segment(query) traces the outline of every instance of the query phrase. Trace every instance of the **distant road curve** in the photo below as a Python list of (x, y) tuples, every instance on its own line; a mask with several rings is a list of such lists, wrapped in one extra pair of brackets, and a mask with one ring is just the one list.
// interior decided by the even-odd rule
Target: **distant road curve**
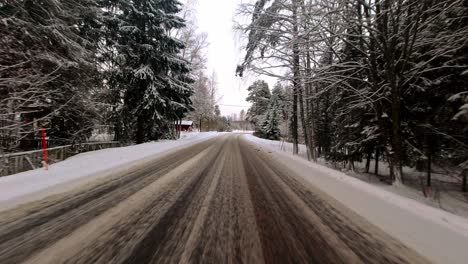
[(165, 155), (131, 172), (98, 179), (92, 183), (69, 192), (51, 197), (0, 213), (0, 263), (221, 263), (429, 263), (426, 259), (346, 208), (335, 200), (279, 164), (272, 162), (267, 153), (261, 151), (237, 134), (226, 134)]

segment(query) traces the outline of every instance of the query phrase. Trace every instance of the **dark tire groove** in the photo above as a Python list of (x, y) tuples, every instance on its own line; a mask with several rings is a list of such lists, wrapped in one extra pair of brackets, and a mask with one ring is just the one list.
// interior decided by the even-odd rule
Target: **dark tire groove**
[(76, 189), (0, 213), (0, 263), (116, 263), (316, 263), (320, 264), (335, 263), (409, 263), (422, 264), (428, 261), (393, 237), (374, 226), (310, 182), (278, 156), (270, 155), (242, 139), (240, 135), (224, 135), (217, 138), (194, 144), (154, 159), (147, 159), (120, 172), (94, 180)]
[[(170, 232), (178, 223), (180, 219), (182, 219), (190, 204), (193, 202), (192, 197), (194, 197), (196, 192), (200, 189), (204, 182), (208, 180), (206, 177), (212, 167), (207, 166), (199, 173), (193, 176), (194, 180), (188, 186), (177, 199), (175, 203), (170, 206), (167, 212), (149, 231), (142, 240), (135, 245), (134, 249), (130, 254), (122, 263), (151, 263), (154, 259), (159, 257), (163, 258), (166, 256), (157, 256), (163, 245), (162, 242), (166, 241), (171, 236)], [(168, 254), (172, 262), (178, 262), (175, 260), (178, 256), (174, 254)], [(219, 148), (214, 156), (215, 157), (220, 154), (223, 148)], [(162, 261), (155, 261), (155, 263), (161, 263), (166, 261), (160, 260)], [(169, 251), (173, 253), (174, 248)]]
[[(346, 215), (324, 199), (327, 195), (320, 191), (315, 189), (318, 193), (314, 193), (314, 189), (309, 186), (307, 187), (294, 176), (287, 172), (275, 162), (268, 162), (268, 169), (267, 167), (266, 154), (261, 153), (254, 157), (258, 160), (255, 164), (259, 171), (264, 171), (271, 170), (276, 177), (299, 198), (304, 202), (311, 211), (315, 213), (328, 228), (330, 228), (337, 237), (358, 256), (363, 263), (411, 263), (411, 261), (404, 257), (412, 251), (382, 231), (379, 234), (385, 238), (385, 240), (375, 234), (377, 228), (366, 222), (373, 234), (352, 222)], [(274, 198), (278, 205), (285, 204), (281, 211), (290, 217), (297, 213), (291, 210), (292, 206), (288, 206), (283, 202), (288, 198), (285, 196), (281, 199), (281, 193), (285, 189), (279, 186), (271, 176), (269, 180), (263, 174), (263, 185), (270, 190), (275, 190), (275, 185), (280, 192), (275, 192)], [(328, 241), (315, 241), (316, 237), (308, 235), (311, 239), (302, 242), (322, 246), (322, 250), (326, 252), (338, 250), (326, 245)], [(332, 258), (314, 259), (313, 263), (339, 263), (340, 261), (337, 257), (329, 256)], [(304, 226), (304, 230), (308, 233), (310, 228)], [(299, 224), (301, 221), (293, 221), (293, 223)], [(346, 260), (341, 260), (342, 263), (346, 263)], [(349, 211), (346, 214), (354, 214)], [(341, 207), (340, 210), (347, 210)], [(334, 198), (327, 197), (329, 200)]]
[(265, 263), (345, 263), (335, 253), (336, 251), (328, 245), (327, 241), (323, 238), (319, 230), (310, 224), (290, 206), (286, 202), (288, 198), (280, 187), (273, 184), (274, 180), (266, 179), (267, 175), (259, 173), (260, 170), (266, 171), (254, 155), (246, 151), (242, 156), (246, 165), (246, 170), (252, 172), (247, 174), (253, 203), (263, 249)]
[[(144, 186), (159, 179), (164, 174), (191, 158), (191, 155), (189, 155), (182, 159), (178, 158), (177, 153), (173, 154), (158, 160), (149, 167), (133, 172), (120, 178), (111, 180), (108, 184), (99, 186), (78, 195), (78, 197), (68, 197), (63, 201), (55, 205), (47, 206), (35, 212), (20, 220), (20, 223), (12, 222), (3, 226), (2, 230), (8, 230), (4, 233), (0, 232), (0, 263), (18, 263), (24, 260), (31, 255), (74, 231), (78, 227), (88, 222), (140, 190)], [(195, 154), (209, 147), (209, 143), (203, 142), (191, 149), (188, 153), (189, 154)], [(169, 161), (173, 161), (171, 166), (161, 166)], [(99, 203), (89, 204), (99, 199)]]
[(333, 230), (338, 237), (360, 257), (363, 262), (368, 263), (409, 263), (409, 262), (387, 250), (383, 241), (381, 241), (374, 237), (365, 230), (355, 225), (351, 226), (344, 215), (315, 194), (308, 190), (294, 178), (286, 176), (273, 166), (269, 168), (272, 169), (290, 189), (294, 191), (308, 206), (311, 210), (315, 212), (329, 228)]

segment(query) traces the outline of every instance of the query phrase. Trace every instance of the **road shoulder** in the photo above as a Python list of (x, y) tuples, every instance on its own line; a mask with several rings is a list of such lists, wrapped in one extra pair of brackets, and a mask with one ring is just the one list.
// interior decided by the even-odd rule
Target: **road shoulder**
[(0, 212), (14, 208), (20, 205), (39, 200), (52, 195), (57, 195), (84, 186), (91, 184), (95, 181), (130, 172), (145, 166), (153, 160), (178, 151), (181, 151), (194, 145), (209, 140), (218, 136), (218, 133), (202, 133), (190, 138), (186, 138), (176, 141), (165, 141), (148, 143), (126, 147), (109, 149), (84, 153), (70, 158), (64, 161), (54, 164), (46, 171), (39, 169), (2, 177), (0, 179)]
[(288, 168), (314, 186), (331, 196), (339, 202), (381, 229), (436, 263), (465, 263), (468, 258), (468, 252), (465, 247), (468, 243), (468, 222), (464, 219), (455, 215), (421, 204), (414, 201), (377, 188), (355, 179), (326, 167), (311, 163), (305, 160), (250, 140), (243, 138), (258, 149), (257, 150), (266, 153), (272, 161)]

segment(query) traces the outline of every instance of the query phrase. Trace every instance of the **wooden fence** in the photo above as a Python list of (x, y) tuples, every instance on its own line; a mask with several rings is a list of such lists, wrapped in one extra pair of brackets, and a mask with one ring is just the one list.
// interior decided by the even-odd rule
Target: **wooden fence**
[[(42, 150), (33, 150), (35, 151), (30, 151), (0, 155), (0, 176), (4, 176), (42, 167)], [(97, 142), (95, 143), (85, 143), (48, 148), (48, 152), (49, 164), (64, 160), (72, 156), (80, 153), (102, 149), (122, 146), (121, 142)]]

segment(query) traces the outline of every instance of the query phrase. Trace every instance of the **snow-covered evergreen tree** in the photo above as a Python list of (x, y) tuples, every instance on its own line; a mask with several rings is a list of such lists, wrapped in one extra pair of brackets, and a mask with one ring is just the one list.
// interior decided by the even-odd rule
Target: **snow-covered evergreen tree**
[(38, 147), (34, 143), (38, 135), (37, 127), (46, 127), (51, 140), (49, 144), (66, 144), (79, 138), (86, 138), (90, 133), (96, 113), (90, 90), (95, 86), (96, 68), (94, 57), (96, 48), (97, 16), (99, 12), (93, 0), (63, 0), (24, 1), (14, 0), (0, 3), (0, 113), (0, 137), (4, 143), (2, 147), (10, 151), (16, 148), (27, 149)]
[(261, 132), (262, 127), (261, 126), (261, 120), (263, 120), (265, 114), (268, 109), (269, 102), (271, 95), (268, 85), (264, 80), (258, 80), (248, 87), (248, 92), (249, 92), (248, 96), (245, 100), (252, 103), (251, 107), (248, 110), (246, 116), (247, 120), (253, 124), (257, 132)]
[[(352, 1), (330, 0), (305, 1), (287, 0), (257, 1), (239, 4), (239, 14), (249, 16), (252, 20), (240, 20), (239, 29), (248, 40), (243, 61), (237, 68), (237, 73), (240, 77), (247, 70), (292, 82), (291, 97), (287, 101), (289, 112), (288, 120), (292, 120), (290, 128), (292, 140), (295, 144), (298, 129), (296, 119), (300, 116), (304, 142), (314, 158), (315, 153), (333, 161), (341, 161), (351, 167), (354, 161), (366, 160), (366, 171), (370, 170), (370, 159), (383, 160), (389, 162), (390, 172), (389, 181), (398, 185), (402, 183), (402, 166), (424, 164), (430, 185), (430, 162), (454, 168), (466, 160), (468, 146), (466, 134), (467, 128), (467, 65), (468, 7), (465, 0), (415, 1)], [(288, 69), (283, 75), (279, 74), (278, 68)], [(379, 172), (377, 165), (373, 172)]]
[(274, 86), (271, 93), (272, 93), (272, 97), (275, 96), (277, 97), (279, 112), (279, 118), (280, 122), (279, 124), (280, 130), (282, 135), (288, 135), (289, 131), (288, 130), (288, 124), (289, 122), (288, 117), (290, 114), (290, 109), (287, 97), (288, 97), (287, 90), (283, 86), (281, 82), (277, 82)]
[(262, 122), (262, 126), (261, 130), (262, 132), (262, 136), (268, 139), (276, 140), (280, 138), (281, 134), (279, 126), (280, 125), (281, 113), (279, 98), (276, 93), (272, 94), (265, 117), (264, 121)]
[(141, 0), (137, 1), (117, 0), (102, 0), (101, 5), (106, 11), (104, 19), (108, 32), (105, 42), (110, 48), (106, 49), (112, 54), (108, 56), (112, 61), (112, 67), (110, 71), (109, 82), (117, 98), (116, 103), (121, 105), (119, 108), (121, 117), (116, 124), (121, 135), (134, 140), (138, 143), (159, 138), (168, 133), (174, 121), (181, 119), (185, 112), (191, 109), (192, 80), (189, 76), (190, 68), (188, 62), (179, 55), (184, 46), (182, 42), (171, 36), (171, 31), (185, 27), (184, 20), (177, 15), (180, 10), (181, 4), (175, 0)]

